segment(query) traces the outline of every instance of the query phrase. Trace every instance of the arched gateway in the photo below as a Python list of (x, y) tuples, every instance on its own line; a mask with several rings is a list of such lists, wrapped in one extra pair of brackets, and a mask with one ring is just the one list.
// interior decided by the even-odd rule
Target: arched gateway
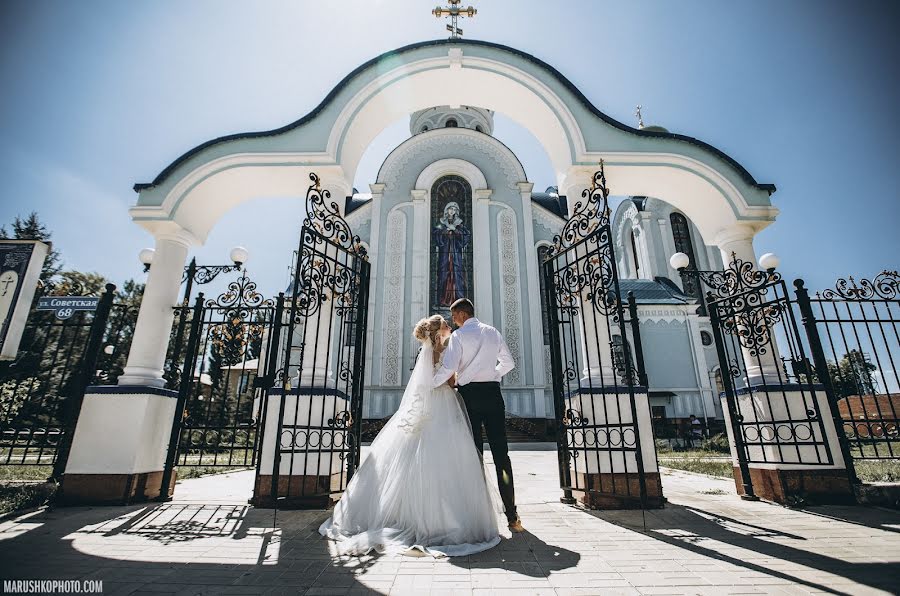
[[(624, 353), (635, 340), (625, 327), (621, 301), (602, 305), (605, 336), (583, 322), (586, 305), (605, 302), (584, 285), (570, 292), (580, 312), (552, 304), (571, 259), (616, 257), (606, 204), (606, 185), (617, 195), (659, 198), (685, 216), (701, 248), (753, 261), (752, 237), (774, 220), (777, 212), (768, 199), (775, 186), (759, 183), (732, 158), (699, 140), (658, 129), (633, 129), (603, 114), (554, 68), (523, 52), (497, 44), (453, 39), (413, 44), (379, 56), (354, 70), (308, 115), (278, 130), (225, 136), (205, 143), (180, 156), (151, 182), (134, 185), (140, 197), (130, 212), (134, 221), (155, 235), (155, 252), (127, 365), (116, 390), (87, 396), (68, 467), (66, 494), (75, 499), (100, 500), (103, 484), (139, 483), (145, 496), (158, 495), (175, 405), (164, 385), (163, 371), (182, 272), (190, 246), (200, 245), (225, 211), (253, 198), (330, 192), (329, 213), (308, 218), (303, 231), (322, 233), (320, 261), (340, 263), (353, 286), (352, 304), (353, 324), (366, 332), (352, 339), (354, 349), (369, 345), (365, 356), (354, 353), (350, 385), (366, 400), (346, 408), (358, 450), (358, 419), (389, 416), (398, 401), (413, 353), (408, 331), (417, 317), (444, 309), (453, 297), (473, 296), (483, 318), (503, 330), (520, 365), (506, 381), (511, 413), (528, 418), (560, 419), (570, 408), (571, 389), (552, 385), (550, 374), (583, 368), (585, 380), (607, 373), (613, 381), (599, 383), (625, 391), (593, 392), (633, 412), (612, 424), (650, 425), (648, 403)], [(492, 135), (493, 113), (502, 112), (532, 132), (547, 152), (556, 175), (555, 187), (536, 194), (516, 156)], [(319, 281), (315, 269), (298, 260), (296, 279), (283, 307), (293, 315), (277, 332), (298, 337), (308, 349), (310, 328), (328, 328), (315, 337), (326, 346), (341, 334), (322, 316), (337, 316), (335, 279), (327, 280), (329, 307), (297, 316), (297, 296)], [(409, 115), (411, 137), (389, 155), (371, 187), (371, 198), (355, 195), (351, 184), (363, 152), (384, 127)], [(284, 368), (299, 367), (298, 386), (307, 385), (333, 401), (347, 396), (336, 390), (328, 362), (307, 363), (302, 357), (284, 360)], [(578, 238), (589, 238), (595, 257), (557, 241), (545, 266), (537, 259), (579, 217), (588, 219)], [(353, 228), (340, 242), (322, 232), (328, 218)], [(630, 459), (623, 455), (622, 472), (645, 474), (638, 444)], [(292, 462), (285, 487), (303, 487), (314, 473), (297, 472)], [(616, 486), (617, 463), (585, 474), (610, 481)], [(313, 401), (282, 382), (278, 401), (294, 390), (295, 402)], [(263, 438), (260, 475), (273, 467)], [(320, 465), (320, 454), (302, 459), (302, 469)], [(593, 361), (611, 347), (616, 346), (606, 365)], [(618, 282), (614, 264), (602, 283)], [(555, 329), (572, 316), (569, 331)], [(115, 461), (95, 455), (116, 451)], [(594, 176), (602, 160), (605, 178)], [(570, 479), (565, 487), (585, 490)], [(283, 430), (282, 414), (273, 428)]]

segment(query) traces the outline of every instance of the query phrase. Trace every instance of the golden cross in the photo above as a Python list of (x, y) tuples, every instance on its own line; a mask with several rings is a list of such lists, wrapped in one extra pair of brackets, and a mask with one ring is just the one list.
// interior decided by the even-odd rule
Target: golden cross
[(635, 116), (637, 117), (638, 121), (638, 126), (639, 130), (644, 128), (644, 123), (642, 117), (642, 107), (640, 104), (636, 106)]
[(458, 28), (457, 21), (459, 17), (472, 17), (477, 14), (477, 10), (471, 6), (464, 8), (460, 6), (461, 0), (448, 0), (450, 6), (445, 8), (437, 7), (431, 12), (438, 18), (447, 17), (451, 17), (451, 23), (446, 26), (447, 30), (451, 33), (450, 39), (458, 39), (463, 33), (462, 29)]

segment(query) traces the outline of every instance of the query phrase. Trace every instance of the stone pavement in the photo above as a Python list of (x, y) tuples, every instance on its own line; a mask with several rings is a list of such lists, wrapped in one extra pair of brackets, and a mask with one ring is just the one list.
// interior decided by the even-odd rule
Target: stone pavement
[(180, 482), (175, 502), (100, 508), (64, 508), (26, 515), (0, 523), (0, 577), (7, 579), (102, 579), (105, 594), (445, 594), (562, 595), (623, 594), (889, 594), (900, 589), (900, 512), (868, 507), (822, 507), (799, 511), (764, 503), (743, 502), (733, 494), (733, 482), (673, 471), (663, 474), (664, 491), (670, 502), (664, 510), (588, 512), (559, 503), (555, 452), (538, 444), (512, 454), (521, 513), (528, 532), (503, 540), (497, 548), (474, 556), (445, 560), (377, 556), (336, 558), (315, 531), (327, 512), (254, 510), (245, 504), (253, 481), (250, 471)]

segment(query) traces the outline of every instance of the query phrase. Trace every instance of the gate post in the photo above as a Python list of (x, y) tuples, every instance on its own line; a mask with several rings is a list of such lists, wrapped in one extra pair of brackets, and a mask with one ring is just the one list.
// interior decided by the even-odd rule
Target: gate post
[(62, 481), (58, 501), (63, 504), (116, 504), (148, 500), (168, 495), (171, 485), (163, 491), (163, 480), (167, 449), (167, 444), (176, 409), (177, 392), (159, 387), (114, 385), (87, 387), (80, 411)]

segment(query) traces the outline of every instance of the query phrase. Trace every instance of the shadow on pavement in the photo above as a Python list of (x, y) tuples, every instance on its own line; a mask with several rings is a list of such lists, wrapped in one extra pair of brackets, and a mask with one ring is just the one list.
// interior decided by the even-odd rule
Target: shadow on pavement
[(778, 530), (751, 524), (698, 508), (669, 504), (666, 509), (647, 512), (645, 530), (640, 512), (591, 511), (591, 515), (620, 527), (638, 532), (663, 542), (715, 560), (790, 581), (815, 590), (835, 594), (847, 594), (834, 585), (827, 585), (799, 577), (789, 569), (776, 569), (762, 563), (734, 556), (734, 548), (722, 548), (722, 545), (748, 550), (761, 555), (760, 559), (775, 559), (840, 576), (864, 585), (894, 593), (900, 582), (900, 570), (895, 564), (879, 562), (850, 562), (787, 544), (778, 541), (793, 540), (806, 543), (805, 538)]

